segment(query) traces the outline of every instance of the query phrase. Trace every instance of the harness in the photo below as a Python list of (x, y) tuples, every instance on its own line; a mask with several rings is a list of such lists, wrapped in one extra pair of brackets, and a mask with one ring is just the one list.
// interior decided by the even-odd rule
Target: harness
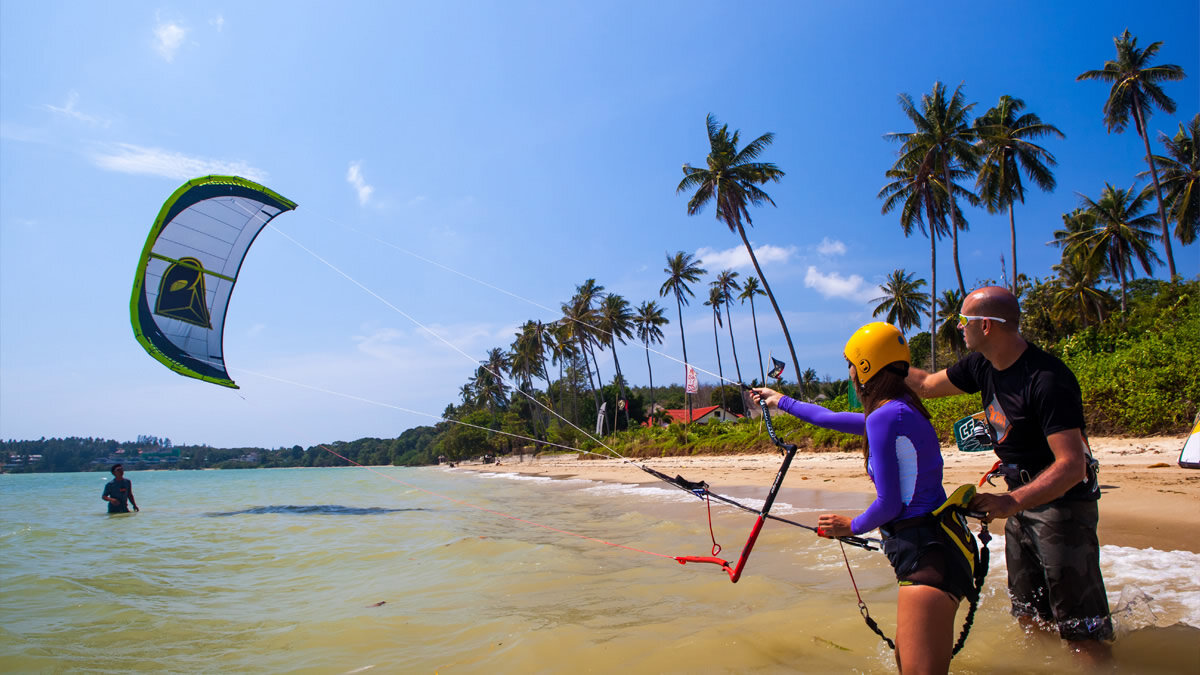
[[(927, 515), (898, 522), (879, 528), (888, 538), (899, 531), (912, 527), (936, 523), (952, 544), (954, 549), (969, 565), (974, 583), (974, 592), (968, 595), (969, 608), (961, 631), (952, 651), (952, 656), (957, 654), (963, 647), (970, 631), (990, 562), (990, 552), (987, 546), (991, 539), (987, 523), (982, 520), (985, 514), (969, 510), (969, 504), (976, 494), (976, 486), (967, 484), (956, 489), (942, 505)], [(886, 636), (872, 617), (859, 592), (843, 547), (843, 555), (858, 597), (859, 609), (868, 627), (882, 639), (890, 649), (895, 650), (894, 641)], [(966, 517), (981, 518), (981, 529), (978, 539), (982, 546), (978, 546), (966, 523)]]

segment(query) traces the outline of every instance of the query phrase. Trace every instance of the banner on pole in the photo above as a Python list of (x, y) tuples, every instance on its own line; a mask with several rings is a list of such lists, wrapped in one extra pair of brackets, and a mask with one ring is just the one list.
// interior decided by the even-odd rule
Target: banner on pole
[(686, 393), (692, 394), (697, 393), (698, 389), (697, 375), (694, 369), (690, 366), (688, 366), (686, 376), (686, 385), (685, 389)]

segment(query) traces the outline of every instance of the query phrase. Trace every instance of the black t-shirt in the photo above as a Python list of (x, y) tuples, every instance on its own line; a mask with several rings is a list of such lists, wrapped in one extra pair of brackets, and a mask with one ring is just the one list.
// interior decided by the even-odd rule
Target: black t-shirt
[(108, 503), (108, 509), (109, 513), (123, 513), (128, 512), (128, 499), (131, 488), (131, 481), (127, 479), (114, 479), (105, 486), (103, 496), (117, 499), (119, 504)]
[[(1060, 360), (1030, 343), (1014, 364), (1002, 371), (996, 369), (978, 352), (971, 353), (947, 369), (947, 376), (954, 386), (967, 393), (980, 392), (996, 453), (1004, 463), (1018, 465), (1032, 479), (1055, 460), (1047, 440), (1047, 435), (1072, 429), (1086, 430), (1080, 388), (1074, 373)], [(1094, 480), (1089, 473), (1089, 479), (1071, 488), (1062, 498), (1073, 500), (1089, 500), (1098, 498), (1098, 491), (1092, 489)], [(1017, 487), (1020, 483), (1010, 483), (1010, 489)]]

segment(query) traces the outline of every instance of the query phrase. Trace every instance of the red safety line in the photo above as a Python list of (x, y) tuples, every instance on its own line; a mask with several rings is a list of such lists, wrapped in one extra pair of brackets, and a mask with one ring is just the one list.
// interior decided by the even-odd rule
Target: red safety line
[(669, 559), (676, 560), (676, 556), (672, 556), (623, 545), (549, 526), (501, 512), (476, 505), (428, 490), (377, 471), (370, 467), (354, 461), (334, 451), (323, 445), (318, 446), (337, 457), (357, 466), (368, 470), (380, 476), (411, 488), (448, 501), (512, 520), (562, 534), (622, 549)]

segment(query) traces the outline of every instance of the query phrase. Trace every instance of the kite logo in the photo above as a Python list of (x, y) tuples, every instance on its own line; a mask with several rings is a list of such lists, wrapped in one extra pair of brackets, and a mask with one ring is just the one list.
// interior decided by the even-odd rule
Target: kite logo
[(203, 265), (197, 258), (185, 257), (170, 264), (162, 278), (156, 303), (155, 314), (179, 320), (191, 324), (211, 329), (210, 315), (207, 306)]

